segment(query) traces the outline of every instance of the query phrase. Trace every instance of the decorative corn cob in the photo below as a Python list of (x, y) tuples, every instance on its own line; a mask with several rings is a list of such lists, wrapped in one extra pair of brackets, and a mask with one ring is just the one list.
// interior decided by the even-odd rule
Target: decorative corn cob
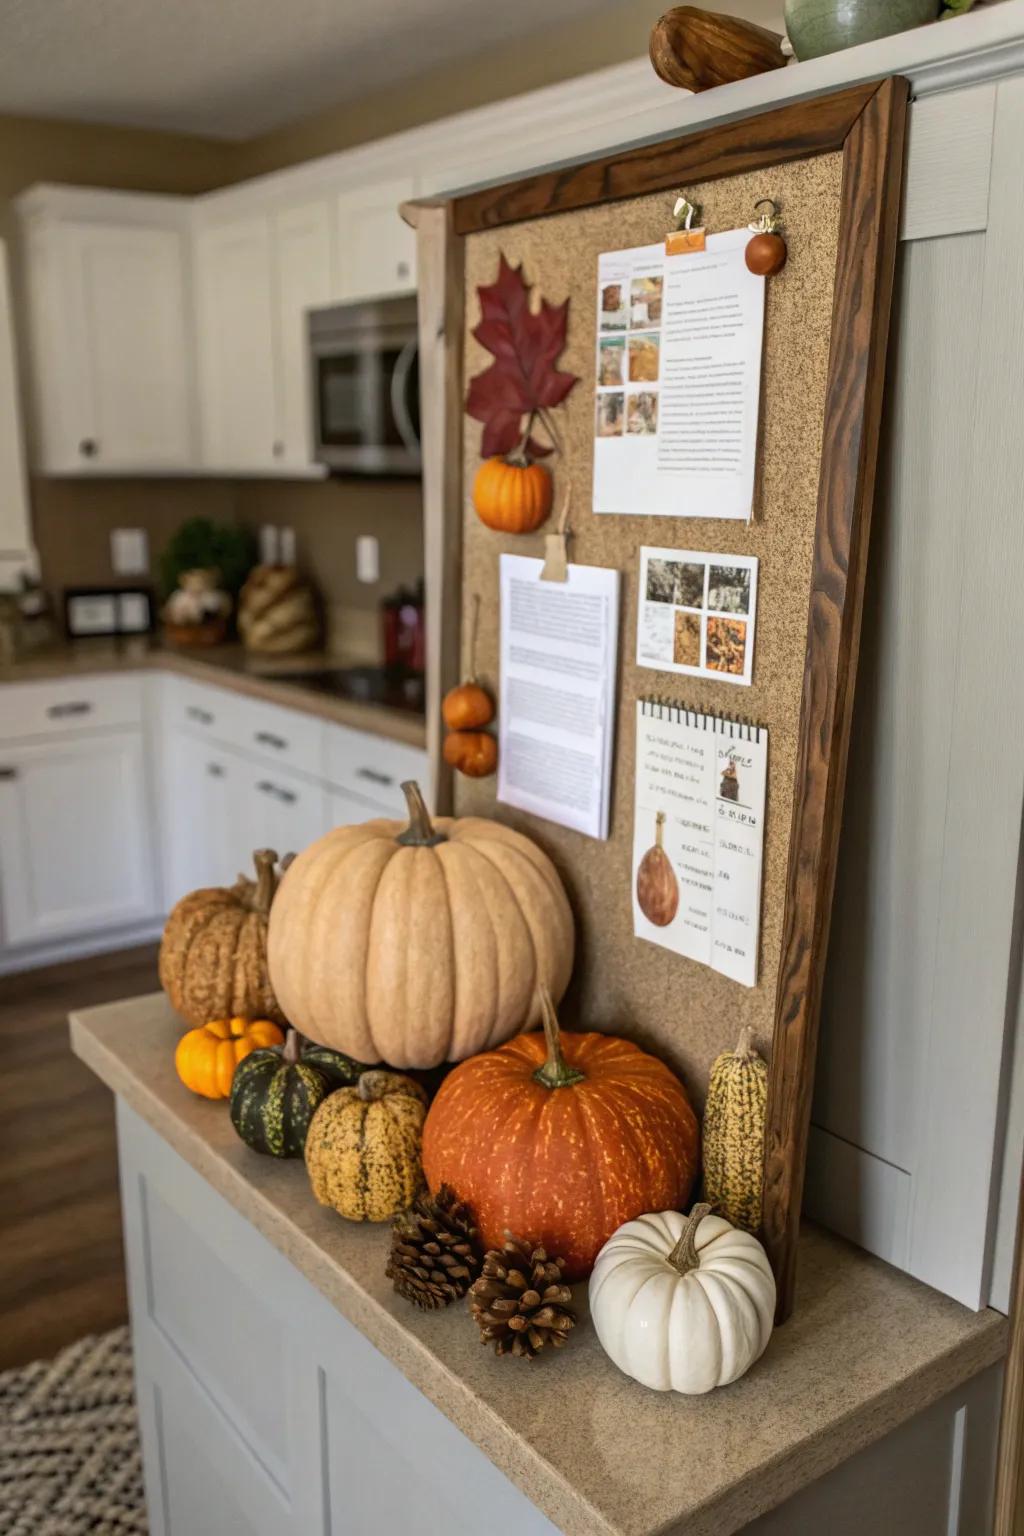
[(756, 1234), (761, 1222), (765, 1119), (768, 1074), (767, 1065), (753, 1047), (753, 1031), (745, 1026), (734, 1051), (722, 1052), (712, 1067), (704, 1115), (703, 1146), (705, 1197), (715, 1210), (737, 1226)]

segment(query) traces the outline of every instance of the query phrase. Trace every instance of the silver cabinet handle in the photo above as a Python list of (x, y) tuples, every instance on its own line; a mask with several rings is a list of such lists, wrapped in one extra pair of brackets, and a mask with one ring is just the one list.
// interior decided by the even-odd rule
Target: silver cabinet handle
[(219, 763), (211, 762), (207, 764), (206, 770), (208, 775), (215, 778), (221, 778), (225, 776), (225, 769)]
[(10, 781), (18, 778), (18, 770), (12, 766), (0, 766), (0, 781)]
[(363, 779), (382, 786), (391, 786), (395, 783), (393, 777), (379, 770), (361, 766), (356, 772), (356, 777)]
[(205, 725), (212, 725), (214, 722), (214, 715), (208, 711), (197, 706), (191, 706), (187, 706), (185, 711), (186, 717)]
[(286, 750), (289, 744), (286, 739), (274, 733), (265, 730), (254, 733), (254, 740), (258, 743), (271, 747), (277, 750)]
[(296, 793), (274, 784), (269, 781), (261, 781), (255, 786), (259, 791), (273, 797), (286, 804), (294, 804), (297, 799)]
[(51, 718), (62, 718), (90, 713), (93, 707), (89, 701), (70, 701), (65, 703), (54, 704), (48, 707), (46, 713)]

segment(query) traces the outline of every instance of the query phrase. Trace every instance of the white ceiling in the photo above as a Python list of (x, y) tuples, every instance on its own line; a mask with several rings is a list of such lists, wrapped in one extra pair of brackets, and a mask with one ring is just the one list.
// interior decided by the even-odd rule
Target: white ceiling
[(182, 131), (232, 139), (247, 138), (328, 107), (407, 80), (425, 70), (512, 39), (528, 39), (546, 26), (610, 8), (606, 0), (510, 0), (245, 0), (0, 0), (0, 112)]

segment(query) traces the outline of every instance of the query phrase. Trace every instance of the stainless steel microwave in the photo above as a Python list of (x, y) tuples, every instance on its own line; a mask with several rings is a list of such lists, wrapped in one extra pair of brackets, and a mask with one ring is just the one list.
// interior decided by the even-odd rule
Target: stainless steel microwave
[(335, 473), (381, 476), (419, 476), (420, 471), (418, 340), (416, 296), (412, 295), (339, 305), (309, 312), (308, 333), (312, 378), (314, 458)]

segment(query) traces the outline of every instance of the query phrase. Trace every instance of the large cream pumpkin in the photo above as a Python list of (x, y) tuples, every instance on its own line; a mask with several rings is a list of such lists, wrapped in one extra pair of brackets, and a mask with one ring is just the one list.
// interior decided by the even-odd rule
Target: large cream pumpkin
[(526, 837), (493, 821), (476, 818), (430, 820), (416, 784), (406, 783), (410, 823), (380, 819), (336, 829), (298, 855), (284, 875), (272, 907), (268, 939), (268, 966), (278, 1000), (290, 1022), (307, 1037), (363, 1061), (384, 1061), (397, 1068), (427, 1068), (484, 1051), (541, 1022), (538, 988), (545, 985), (556, 1000), (565, 992), (573, 964), (574, 926), (567, 898), (550, 859)]

